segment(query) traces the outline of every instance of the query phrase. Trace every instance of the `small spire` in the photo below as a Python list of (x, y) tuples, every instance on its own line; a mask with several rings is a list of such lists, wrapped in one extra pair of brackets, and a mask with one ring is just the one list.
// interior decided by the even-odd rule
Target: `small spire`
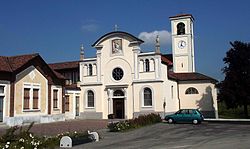
[(119, 28), (117, 24), (115, 24), (114, 31), (118, 31), (118, 27)]
[(83, 60), (84, 58), (84, 48), (82, 43), (80, 46), (80, 60)]
[(155, 48), (156, 46), (155, 53), (160, 54), (161, 53), (160, 50), (160, 39), (158, 34), (156, 37), (156, 41)]

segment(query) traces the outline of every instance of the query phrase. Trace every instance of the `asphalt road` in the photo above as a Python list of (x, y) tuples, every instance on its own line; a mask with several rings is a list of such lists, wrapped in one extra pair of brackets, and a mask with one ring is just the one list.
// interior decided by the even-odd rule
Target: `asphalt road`
[(107, 130), (102, 130), (98, 132), (102, 138), (99, 142), (88, 143), (86, 144), (75, 146), (72, 148), (79, 149), (142, 149), (204, 149), (209, 149), (213, 148), (220, 149), (250, 149), (250, 125), (233, 124), (217, 123), (208, 123), (206, 122), (200, 125), (184, 124), (173, 124), (161, 123), (154, 125), (149, 126), (128, 132), (120, 133), (107, 132)]

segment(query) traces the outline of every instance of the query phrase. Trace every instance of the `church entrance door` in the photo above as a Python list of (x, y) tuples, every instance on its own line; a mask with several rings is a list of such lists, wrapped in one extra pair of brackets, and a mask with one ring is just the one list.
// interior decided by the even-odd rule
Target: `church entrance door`
[(113, 108), (114, 118), (120, 119), (124, 119), (124, 112), (125, 114), (124, 109), (124, 98), (113, 98)]

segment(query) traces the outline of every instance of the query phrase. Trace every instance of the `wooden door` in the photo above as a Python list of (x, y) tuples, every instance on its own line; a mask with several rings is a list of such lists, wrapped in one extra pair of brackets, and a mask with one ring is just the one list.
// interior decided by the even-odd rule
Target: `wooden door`
[(75, 109), (76, 107), (75, 112), (76, 110), (75, 116), (79, 116), (79, 96), (76, 96), (76, 102)]
[(3, 98), (4, 97), (0, 96), (0, 122), (3, 122)]
[(113, 99), (113, 111), (115, 118), (120, 119), (124, 119), (124, 99)]

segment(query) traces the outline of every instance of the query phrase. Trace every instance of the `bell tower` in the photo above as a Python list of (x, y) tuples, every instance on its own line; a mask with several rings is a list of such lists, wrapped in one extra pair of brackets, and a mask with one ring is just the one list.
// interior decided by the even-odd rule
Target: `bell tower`
[(192, 15), (190, 14), (183, 14), (179, 15), (170, 17), (171, 24), (172, 38), (172, 44), (173, 64), (173, 71), (176, 73), (191, 72), (195, 72), (194, 52), (194, 46), (193, 27), (193, 23), (194, 19)]

